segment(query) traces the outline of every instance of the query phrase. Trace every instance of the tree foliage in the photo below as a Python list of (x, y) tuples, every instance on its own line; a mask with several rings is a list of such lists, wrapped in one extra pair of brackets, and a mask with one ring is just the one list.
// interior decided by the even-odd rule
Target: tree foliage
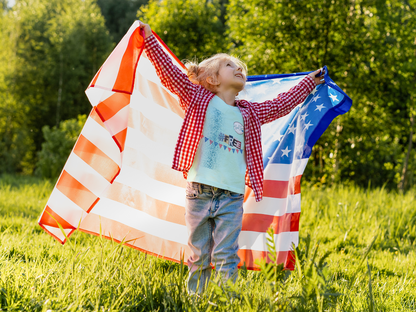
[(174, 1), (162, 0), (163, 1), (151, 0), (147, 6), (142, 7), (137, 16), (142, 21), (150, 24), (152, 28), (178, 57), (180, 59), (206, 58), (216, 53), (224, 52), (227, 49), (229, 42), (225, 36), (224, 13), (224, 1), (215, 0), (211, 1), (185, 0), (178, 0)]
[(86, 115), (79, 115), (77, 119), (71, 119), (60, 122), (59, 127), (55, 126), (51, 128), (47, 125), (42, 128), (43, 136), (46, 141), (42, 144), (42, 148), (39, 154), (36, 171), (40, 175), (47, 178), (54, 178), (58, 177), (78, 137), (87, 118)]
[(16, 50), (15, 46), (16, 40), (16, 30), (11, 22), (13, 20), (7, 12), (6, 2), (3, 2), (3, 13), (0, 17), (0, 45), (3, 49), (0, 49), (0, 172), (13, 172), (16, 170), (21, 170), (33, 156), (35, 150), (33, 147), (33, 141), (30, 134), (30, 131), (26, 125), (25, 121), (28, 111), (26, 107), (16, 100), (16, 96), (13, 91), (14, 81), (12, 77), (16, 67)]
[(148, 0), (97, 0), (97, 4), (98, 4), (105, 19), (105, 24), (110, 33), (112, 40), (117, 44), (125, 34), (135, 20), (137, 12), (141, 6), (148, 3)]
[[(96, 3), (92, 0), (18, 0), (12, 9), (2, 19), (8, 27), (2, 30), (2, 40), (7, 41), (6, 49), (2, 52), (7, 56), (0, 61), (10, 69), (3, 72), (3, 87), (5, 91), (0, 93), (13, 103), (7, 106), (0, 118), (2, 126), (0, 132), (5, 133), (2, 143), (5, 148), (0, 153), (0, 158), (7, 159), (11, 157), (15, 159), (12, 170), (25, 170), (30, 173), (34, 167), (36, 151), (40, 150), (43, 139), (41, 130), (44, 125), (58, 125), (60, 121), (75, 117), (81, 113), (88, 113), (91, 107), (84, 93), (86, 87), (105, 59), (112, 47), (110, 36), (104, 25), (104, 20)], [(17, 124), (13, 129), (5, 123)], [(16, 145), (19, 153), (13, 154)], [(16, 138), (23, 135), (23, 139)]]

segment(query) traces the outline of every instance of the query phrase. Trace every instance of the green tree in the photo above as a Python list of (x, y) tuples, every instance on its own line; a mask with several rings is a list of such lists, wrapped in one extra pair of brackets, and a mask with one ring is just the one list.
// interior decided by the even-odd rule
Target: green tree
[(141, 6), (147, 4), (149, 0), (97, 0), (97, 4), (98, 4), (105, 19), (105, 24), (110, 33), (114, 42), (118, 43), (128, 30), (132, 24), (136, 19), (137, 12)]
[(71, 119), (60, 122), (59, 127), (55, 126), (51, 128), (47, 125), (42, 128), (43, 135), (45, 140), (42, 144), (42, 149), (38, 154), (38, 160), (36, 168), (37, 173), (43, 177), (48, 178), (57, 178), (62, 170), (67, 159), (86, 121), (87, 117), (86, 115), (79, 115), (77, 119)]
[(6, 5), (6, 0), (3, 3), (3, 14), (0, 15), (0, 45), (3, 49), (0, 49), (0, 172), (12, 172), (18, 169), (22, 170), (25, 164), (32, 158), (34, 153), (33, 142), (30, 131), (25, 122), (28, 111), (26, 107), (21, 102), (17, 101), (12, 89), (14, 85), (14, 79), (10, 79), (11, 73), (14, 73), (16, 66), (16, 40), (18, 31), (13, 24), (13, 18), (7, 13), (8, 9)]
[(153, 0), (139, 10), (137, 17), (144, 22), (148, 23), (151, 27), (169, 47), (176, 56), (180, 59), (206, 58), (216, 53), (227, 51), (229, 47), (229, 41), (225, 34), (225, 26), (223, 22), (225, 14), (224, 5), (225, 1), (217, 1), (179, 0), (169, 1), (165, 0), (159, 1)]
[(25, 152), (25, 161), (22, 155), (16, 155), (15, 162), (19, 164), (13, 169), (30, 171), (34, 168), (36, 151), (40, 150), (43, 139), (41, 130), (44, 125), (58, 125), (60, 121), (75, 117), (79, 114), (85, 114), (89, 112), (91, 107), (84, 93), (87, 86), (111, 50), (112, 46), (111, 40), (99, 8), (93, 0), (47, 0), (18, 0), (11, 10), (7, 13), (7, 21), (10, 25), (6, 30), (2, 30), (2, 37), (8, 40), (6, 48), (8, 55), (7, 61), (13, 66), (4, 76), (6, 91), (1, 94), (14, 101), (6, 111), (8, 117), (2, 114), (1, 120), (13, 120), (17, 125), (15, 129), (5, 126), (5, 132), (9, 131), (11, 140), (2, 143), (6, 145), (0, 157), (7, 158), (13, 149), (13, 140), (20, 131), (26, 140), (20, 140), (19, 144), (29, 147), (30, 152)]
[[(361, 39), (357, 38), (357, 42), (363, 46), (362, 52), (358, 51), (349, 80), (353, 88), (350, 93), (355, 97), (356, 102), (350, 114), (345, 115), (345, 133), (342, 147), (341, 177), (350, 177), (361, 184), (366, 184), (369, 179), (377, 185), (387, 184), (392, 189), (399, 184), (404, 161), (407, 151), (412, 105), (414, 108), (414, 95), (415, 69), (414, 65), (415, 15), (414, 9), (404, 1), (378, 1), (374, 3), (364, 3), (354, 8), (362, 14), (364, 23)], [(409, 173), (414, 172), (414, 167), (409, 166)]]

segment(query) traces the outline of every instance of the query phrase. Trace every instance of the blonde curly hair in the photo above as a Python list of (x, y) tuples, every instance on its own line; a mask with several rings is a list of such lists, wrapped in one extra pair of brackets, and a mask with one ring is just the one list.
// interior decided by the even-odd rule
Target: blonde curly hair
[(209, 58), (204, 60), (198, 64), (196, 61), (186, 61), (185, 65), (187, 69), (187, 75), (191, 82), (202, 86), (211, 92), (216, 93), (217, 86), (207, 83), (207, 77), (218, 77), (219, 71), (222, 64), (227, 61), (232, 61), (238, 66), (242, 68), (243, 73), (247, 76), (247, 67), (245, 63), (238, 58), (225, 53), (216, 54)]

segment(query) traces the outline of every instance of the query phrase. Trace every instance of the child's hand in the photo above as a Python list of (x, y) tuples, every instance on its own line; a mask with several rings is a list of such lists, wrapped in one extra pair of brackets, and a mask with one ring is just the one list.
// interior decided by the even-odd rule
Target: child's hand
[[(321, 68), (309, 74), (308, 74), (314, 81), (316, 85), (317, 85), (321, 84), (325, 82), (324, 77), (324, 73), (323, 68)], [(319, 75), (319, 77), (315, 77), (318, 75)]]
[(152, 35), (152, 33), (151, 29), (149, 25), (141, 22), (142, 21), (139, 21), (140, 25), (140, 28), (144, 30), (145, 34), (145, 38), (150, 37), (148, 36)]

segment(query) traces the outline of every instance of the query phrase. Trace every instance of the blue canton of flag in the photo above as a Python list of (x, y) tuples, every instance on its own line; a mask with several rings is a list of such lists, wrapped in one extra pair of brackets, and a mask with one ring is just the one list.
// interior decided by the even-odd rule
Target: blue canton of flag
[[(302, 104), (298, 105), (291, 113), (271, 123), (262, 126), (262, 140), (264, 169), (270, 161), (272, 163), (291, 164), (295, 160), (308, 159), (311, 154), (313, 146), (335, 117), (348, 111), (352, 105), (352, 101), (332, 80), (329, 76), (327, 67), (325, 65), (325, 83), (320, 85), (315, 88)], [(307, 73), (297, 73), (293, 74), (253, 76), (248, 77), (246, 89), (242, 92), (245, 99), (249, 100), (255, 98), (257, 102), (272, 99), (279, 93), (286, 91), (303, 79)]]
[[(325, 83), (318, 86), (311, 92), (304, 102), (300, 104), (287, 115), (272, 122), (262, 126), (262, 141), (264, 172), (264, 192), (262, 201), (256, 202), (251, 190), (247, 188), (246, 200), (244, 204), (244, 214), (251, 215), (256, 215), (264, 221), (264, 226), (273, 226), (277, 253), (277, 263), (284, 263), (285, 268), (294, 269), (293, 245), (297, 246), (299, 239), (299, 220), (301, 208), (300, 191), (300, 181), (314, 145), (335, 117), (348, 111), (352, 105), (352, 101), (332, 80), (329, 76), (327, 67), (325, 65)], [(298, 84), (309, 72), (278, 75), (254, 76), (248, 77), (246, 87), (238, 97), (251, 101), (260, 102), (273, 99), (280, 93), (287, 91), (292, 87)], [(256, 242), (260, 245), (267, 246), (267, 237), (259, 232)], [(240, 248), (246, 248), (242, 242)]]

